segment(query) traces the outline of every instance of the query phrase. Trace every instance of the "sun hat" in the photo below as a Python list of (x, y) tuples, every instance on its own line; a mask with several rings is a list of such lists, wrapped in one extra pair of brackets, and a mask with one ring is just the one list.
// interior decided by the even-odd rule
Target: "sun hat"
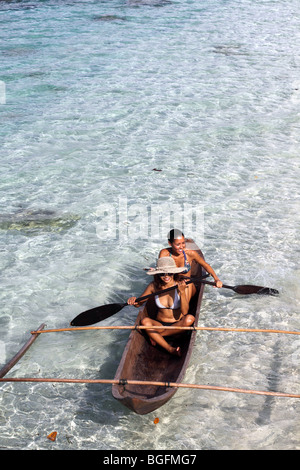
[(155, 268), (150, 268), (147, 272), (148, 275), (152, 275), (166, 273), (170, 273), (174, 274), (182, 272), (186, 270), (185, 266), (181, 267), (177, 267), (175, 261), (170, 257), (162, 257), (157, 260), (157, 263)]

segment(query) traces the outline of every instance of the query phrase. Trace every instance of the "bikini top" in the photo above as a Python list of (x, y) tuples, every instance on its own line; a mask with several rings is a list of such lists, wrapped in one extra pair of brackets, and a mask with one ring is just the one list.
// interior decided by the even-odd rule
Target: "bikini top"
[(174, 301), (172, 306), (167, 307), (161, 304), (158, 295), (155, 295), (155, 302), (158, 308), (163, 309), (170, 309), (174, 310), (179, 309), (181, 305), (180, 298), (176, 288), (175, 292)]
[[(191, 268), (191, 265), (187, 259), (187, 257), (185, 252), (183, 249), (184, 261), (184, 267), (186, 268), (183, 272), (182, 270), (182, 274), (185, 274), (189, 272)], [(170, 253), (170, 257), (172, 257), (171, 251)]]

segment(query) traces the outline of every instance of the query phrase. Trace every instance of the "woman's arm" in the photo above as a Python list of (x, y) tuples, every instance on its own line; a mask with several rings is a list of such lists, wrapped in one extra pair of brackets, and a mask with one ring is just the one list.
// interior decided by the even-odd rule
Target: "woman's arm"
[(193, 260), (194, 260), (204, 268), (208, 273), (212, 275), (216, 283), (217, 288), (218, 287), (222, 287), (223, 284), (222, 283), (216, 274), (211, 266), (195, 251), (192, 250), (188, 252), (188, 253)]
[(181, 308), (181, 312), (183, 315), (187, 315), (189, 310), (189, 302), (188, 295), (187, 295), (189, 287), (186, 285), (186, 281), (184, 280), (182, 280), (178, 282), (178, 290), (180, 294)]
[[(129, 305), (133, 305), (138, 308), (139, 307), (145, 302), (146, 302), (147, 299), (142, 300), (138, 302), (136, 302), (136, 298), (138, 297), (130, 297), (127, 301), (127, 302)], [(154, 292), (154, 286), (152, 281), (147, 287), (140, 297), (142, 297), (153, 293)]]

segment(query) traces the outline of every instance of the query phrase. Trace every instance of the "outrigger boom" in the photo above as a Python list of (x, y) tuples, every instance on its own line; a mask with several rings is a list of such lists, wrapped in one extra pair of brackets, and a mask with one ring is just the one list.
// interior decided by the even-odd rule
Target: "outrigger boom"
[(242, 393), (247, 394), (264, 395), (278, 397), (300, 398), (300, 394), (292, 394), (288, 393), (267, 391), (251, 390), (236, 388), (224, 387), (207, 385), (165, 382), (144, 381), (120, 379), (121, 380), (107, 379), (91, 379), (45, 378), (0, 378), (0, 382), (22, 382), (51, 383), (77, 383), (86, 384), (84, 383), (93, 384), (106, 384), (119, 385), (123, 387), (127, 385), (150, 386), (156, 386), (168, 388), (191, 388), (205, 390), (220, 391)]
[[(151, 385), (162, 386), (166, 388), (190, 388), (204, 390), (232, 392), (247, 394), (264, 395), (276, 397), (293, 398), (300, 398), (300, 395), (296, 394), (278, 392), (251, 390), (236, 388), (206, 385), (165, 382), (136, 381), (123, 379), (118, 380), (94, 379), (53, 378), (21, 378), (11, 377), (3, 378), (8, 373), (27, 351), (41, 333), (94, 329), (110, 329), (110, 327), (77, 327), (70, 328), (45, 330), (45, 324), (42, 324), (38, 329), (31, 332), (31, 336), (19, 351), (0, 371), (0, 383), (14, 383), (19, 382), (42, 383), (48, 383), (103, 384), (119, 385), (124, 387), (127, 385), (132, 385), (147, 386)], [(197, 330), (206, 330), (237, 331), (274, 333), (299, 334), (298, 332), (279, 330), (242, 329), (222, 328), (196, 327)], [(132, 329), (136, 327), (126, 327), (114, 327), (118, 329)], [(146, 328), (141, 326), (138, 328)]]

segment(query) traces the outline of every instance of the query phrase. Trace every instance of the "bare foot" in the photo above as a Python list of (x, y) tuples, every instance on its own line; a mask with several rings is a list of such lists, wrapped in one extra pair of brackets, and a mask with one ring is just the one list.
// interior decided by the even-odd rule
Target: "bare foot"
[(179, 357), (181, 357), (181, 351), (180, 347), (176, 347), (175, 349), (175, 347), (169, 352), (172, 352), (170, 353)]
[(155, 342), (152, 338), (149, 338), (151, 343), (151, 345), (155, 347), (157, 343), (156, 344), (156, 340)]

